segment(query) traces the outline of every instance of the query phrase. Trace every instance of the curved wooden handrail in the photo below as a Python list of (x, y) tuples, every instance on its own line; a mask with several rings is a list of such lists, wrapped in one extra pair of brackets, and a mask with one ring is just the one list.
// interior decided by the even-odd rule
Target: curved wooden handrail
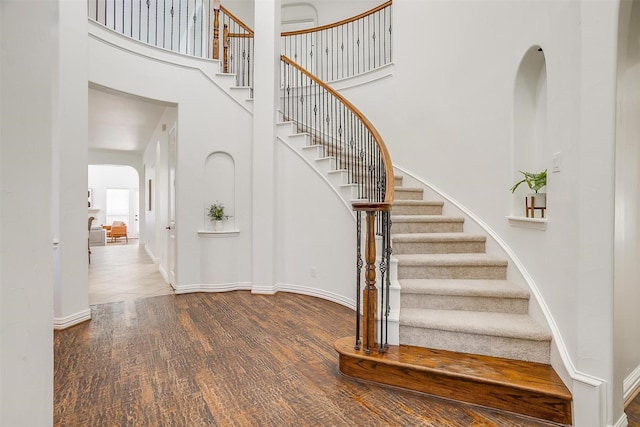
[[(391, 159), (387, 148), (381, 136), (377, 130), (369, 120), (350, 102), (339, 93), (305, 69), (284, 55), (281, 55), (281, 60), (299, 71), (343, 103), (365, 126), (372, 136), (380, 152), (384, 164), (385, 176), (385, 200), (381, 203), (377, 203), (377, 205), (384, 206), (390, 205), (394, 199), (394, 174)], [(364, 204), (371, 205), (371, 201)], [(359, 205), (356, 202), (354, 206)], [(377, 209), (380, 210), (387, 210), (385, 209)]]
[(304, 34), (320, 31), (336, 27), (350, 23), (358, 20), (381, 10), (392, 4), (392, 0), (390, 0), (368, 11), (362, 13), (353, 17), (342, 20), (335, 23), (325, 25), (303, 30), (299, 30), (286, 32), (282, 32), (281, 35), (282, 37), (299, 35)]
[(226, 15), (233, 20), (242, 28), (246, 31), (252, 36), (254, 35), (254, 31), (250, 28), (234, 15), (227, 9), (223, 6), (221, 4), (220, 9)]

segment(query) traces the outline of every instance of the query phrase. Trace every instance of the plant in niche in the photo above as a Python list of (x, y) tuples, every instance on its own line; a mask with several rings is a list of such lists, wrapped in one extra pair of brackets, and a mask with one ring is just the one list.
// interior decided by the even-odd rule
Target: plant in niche
[(525, 177), (513, 185), (510, 190), (513, 194), (515, 192), (519, 185), (526, 182), (529, 188), (536, 193), (542, 188), (546, 186), (547, 180), (547, 171), (546, 169), (543, 171), (538, 173), (534, 173), (522, 171), (518, 171)]
[(224, 210), (225, 209), (223, 204), (219, 202), (215, 202), (217, 203), (211, 205), (208, 212), (208, 216), (209, 216), (211, 221), (220, 221), (228, 219), (228, 215), (225, 215)]

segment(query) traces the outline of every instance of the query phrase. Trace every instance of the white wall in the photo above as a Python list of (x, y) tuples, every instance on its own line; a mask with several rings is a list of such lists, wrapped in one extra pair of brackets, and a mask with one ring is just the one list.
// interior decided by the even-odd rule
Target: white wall
[[(0, 426), (45, 426), (53, 424), (53, 288), (54, 276), (52, 239), (53, 235), (52, 212), (52, 163), (54, 118), (59, 111), (53, 95), (59, 82), (50, 74), (58, 67), (58, 2), (43, 2), (2, 1), (0, 5), (0, 222)], [(25, 16), (29, 16), (30, 31), (24, 31)]]
[(640, 99), (640, 3), (638, 0), (621, 5), (619, 51), (618, 106), (616, 150), (616, 231), (615, 238), (616, 264), (615, 299), (616, 327), (616, 379), (623, 384), (624, 399), (629, 399), (640, 384), (640, 311), (638, 307), (640, 303), (640, 268), (637, 263), (640, 258), (640, 199), (638, 192), (640, 185)]
[(88, 302), (88, 263), (78, 261), (88, 259), (86, 243), (87, 235), (87, 206), (86, 201), (88, 113), (87, 108), (88, 98), (86, 53), (87, 49), (86, 3), (79, 1), (59, 1), (58, 50), (59, 64), (50, 67), (53, 78), (58, 81), (54, 91), (54, 100), (57, 109), (54, 118), (53, 187), (53, 228), (54, 238), (60, 242), (59, 248), (54, 254), (54, 261), (56, 272), (54, 298), (54, 327), (61, 329), (89, 319), (90, 313)]
[(276, 150), (277, 173), (276, 190), (277, 197), (276, 214), (276, 276), (278, 289), (317, 296), (337, 302), (355, 309), (356, 292), (354, 279), (356, 275), (356, 237), (355, 217), (350, 209), (323, 176), (318, 175), (315, 167), (299, 157), (296, 151), (283, 141), (279, 141)]
[[(134, 202), (139, 203), (139, 200), (134, 200), (137, 194), (135, 190), (139, 190), (139, 183), (140, 179), (136, 170), (129, 166), (105, 165), (88, 165), (88, 188), (92, 189), (93, 201), (93, 207), (100, 210), (95, 215), (94, 225), (109, 225), (106, 221), (106, 189), (127, 189), (130, 193), (130, 218), (126, 222), (128, 226), (128, 233), (130, 237), (139, 237), (137, 235), (133, 236), (134, 232), (134, 224), (135, 218), (133, 218)], [(139, 211), (142, 212), (143, 206), (139, 206)], [(146, 190), (143, 187), (142, 191)]]

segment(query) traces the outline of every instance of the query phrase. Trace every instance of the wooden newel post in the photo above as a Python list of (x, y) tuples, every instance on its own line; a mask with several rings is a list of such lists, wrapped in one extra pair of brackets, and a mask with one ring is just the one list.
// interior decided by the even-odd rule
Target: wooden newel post
[(365, 286), (363, 290), (363, 346), (367, 354), (375, 345), (375, 315), (377, 308), (376, 268), (375, 266), (376, 256), (375, 231), (375, 211), (366, 211), (366, 218), (365, 253)]
[(219, 15), (220, 9), (214, 9), (213, 38), (212, 59), (219, 59)]
[(223, 72), (228, 74), (229, 70), (228, 56), (229, 40), (229, 35), (228, 26), (229, 25), (225, 24), (223, 30)]

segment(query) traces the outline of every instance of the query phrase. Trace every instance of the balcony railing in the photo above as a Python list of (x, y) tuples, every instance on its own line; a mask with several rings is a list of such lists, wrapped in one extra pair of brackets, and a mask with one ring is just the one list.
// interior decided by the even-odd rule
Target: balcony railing
[(187, 55), (206, 58), (222, 59), (222, 72), (236, 74), (236, 85), (241, 86), (253, 86), (253, 31), (215, 0), (88, 0), (88, 13), (89, 17), (115, 31), (140, 41)]
[(223, 29), (223, 61), (225, 73), (232, 73), (236, 75), (236, 86), (253, 87), (253, 67), (254, 45), (254, 32), (245, 24), (225, 8), (221, 6)]
[(328, 82), (353, 76), (384, 66), (392, 61), (392, 1), (390, 0), (375, 8), (351, 18), (331, 24), (309, 29), (282, 33), (282, 53), (323, 81)]
[(89, 17), (111, 29), (137, 40), (160, 47), (185, 54), (200, 57), (210, 57), (212, 32), (213, 0), (88, 0), (88, 13)]

